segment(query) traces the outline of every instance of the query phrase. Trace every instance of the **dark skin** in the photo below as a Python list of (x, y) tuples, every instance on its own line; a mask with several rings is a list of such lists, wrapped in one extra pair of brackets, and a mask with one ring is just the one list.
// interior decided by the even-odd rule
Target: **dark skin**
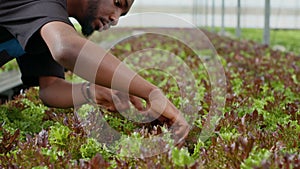
[[(96, 84), (99, 92), (104, 91), (105, 94), (108, 87), (121, 92), (128, 93), (131, 97), (134, 97), (133, 102), (138, 109), (140, 102), (135, 98), (144, 99), (147, 104), (147, 110), (142, 112), (148, 115), (155, 117), (160, 117), (160, 119), (165, 119), (174, 127), (177, 140), (177, 144), (181, 145), (188, 134), (190, 127), (180, 112), (164, 95), (157, 87), (144, 79), (135, 72), (126, 67), (121, 61), (111, 54), (106, 52), (106, 50), (79, 35), (71, 26), (62, 22), (54, 21), (46, 24), (41, 28), (40, 33), (47, 45), (54, 59), (63, 66), (83, 78)], [(101, 31), (117, 24), (120, 17), (128, 12), (131, 6), (130, 0), (68, 0), (67, 5), (69, 16), (77, 19), (82, 24), (85, 35), (89, 35), (95, 30)], [(52, 88), (55, 83), (62, 83), (51, 78), (52, 85), (40, 83), (42, 87)], [(41, 97), (51, 97), (47, 94), (41, 92)], [(77, 66), (81, 68), (83, 67), (89, 69), (77, 69)], [(102, 94), (107, 98), (113, 96)], [(111, 103), (108, 101), (106, 106), (109, 107)], [(119, 79), (117, 83), (114, 82), (115, 79)], [(88, 4), (93, 4), (93, 8)], [(68, 84), (62, 84), (68, 86)], [(108, 99), (103, 99), (107, 101)]]
[[(40, 93), (39, 95), (44, 104), (48, 105), (50, 107), (64, 108), (68, 108), (76, 106), (80, 106), (88, 102), (84, 97), (81, 88), (84, 83), (72, 84), (63, 79), (52, 76), (44, 76), (39, 78)], [(122, 111), (126, 110), (130, 108), (130, 101), (134, 106), (134, 107), (140, 111), (143, 111), (144, 109), (140, 99), (138, 98), (116, 90), (112, 90), (108, 88), (101, 86), (97, 85), (93, 85), (95, 88), (95, 90), (90, 90), (92, 94), (92, 98), (94, 102), (103, 108), (108, 110), (112, 112)]]

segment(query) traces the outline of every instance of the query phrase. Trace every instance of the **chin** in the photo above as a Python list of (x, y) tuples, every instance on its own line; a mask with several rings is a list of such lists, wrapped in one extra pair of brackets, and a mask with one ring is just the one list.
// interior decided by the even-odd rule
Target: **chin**
[(94, 30), (92, 27), (92, 29), (90, 28), (91, 29), (86, 29), (82, 28), (82, 34), (86, 37), (87, 37), (93, 34)]

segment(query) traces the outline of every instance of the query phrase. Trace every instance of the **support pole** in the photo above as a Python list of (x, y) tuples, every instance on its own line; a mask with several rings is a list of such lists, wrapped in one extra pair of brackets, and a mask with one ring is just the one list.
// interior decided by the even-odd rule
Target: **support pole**
[(208, 23), (208, 0), (205, 0), (205, 26), (208, 27), (209, 26)]
[(193, 0), (193, 22), (195, 26), (198, 26), (197, 20), (198, 20), (197, 16), (198, 10), (198, 0)]
[(222, 0), (222, 14), (221, 29), (221, 35), (224, 36), (225, 34), (225, 0)]
[(270, 43), (270, 23), (271, 7), (270, 0), (265, 0), (265, 20), (264, 31), (263, 40), (264, 38), (263, 42), (264, 44), (269, 45)]
[(211, 27), (212, 32), (215, 32), (215, 0), (212, 0), (212, 29)]
[(239, 39), (241, 36), (241, 1), (239, 0), (237, 0), (237, 24), (236, 31), (236, 35)]

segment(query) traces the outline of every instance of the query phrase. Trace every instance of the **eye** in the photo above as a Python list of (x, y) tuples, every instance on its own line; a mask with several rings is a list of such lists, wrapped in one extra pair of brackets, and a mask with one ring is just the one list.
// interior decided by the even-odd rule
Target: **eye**
[(115, 6), (120, 7), (121, 7), (121, 3), (120, 0), (114, 0)]

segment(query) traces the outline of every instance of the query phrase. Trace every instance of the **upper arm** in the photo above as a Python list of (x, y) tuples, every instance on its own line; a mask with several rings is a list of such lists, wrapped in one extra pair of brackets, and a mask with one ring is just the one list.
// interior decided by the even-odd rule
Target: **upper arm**
[(75, 62), (74, 61), (74, 57), (77, 57), (80, 52), (80, 50), (84, 44), (86, 40), (79, 35), (73, 27), (63, 22), (55, 21), (46, 24), (41, 28), (40, 32), (41, 36), (47, 45), (52, 55), (55, 60), (66, 68), (71, 69), (73, 68)]
[(65, 23), (57, 21), (53, 21), (48, 23), (43, 26), (42, 27), (40, 31), (41, 35), (41, 36), (46, 43), (52, 54), (56, 54), (59, 50), (60, 51), (68, 45), (69, 38), (71, 40), (72, 37), (77, 36), (76, 34), (77, 34), (75, 30), (69, 25)]

